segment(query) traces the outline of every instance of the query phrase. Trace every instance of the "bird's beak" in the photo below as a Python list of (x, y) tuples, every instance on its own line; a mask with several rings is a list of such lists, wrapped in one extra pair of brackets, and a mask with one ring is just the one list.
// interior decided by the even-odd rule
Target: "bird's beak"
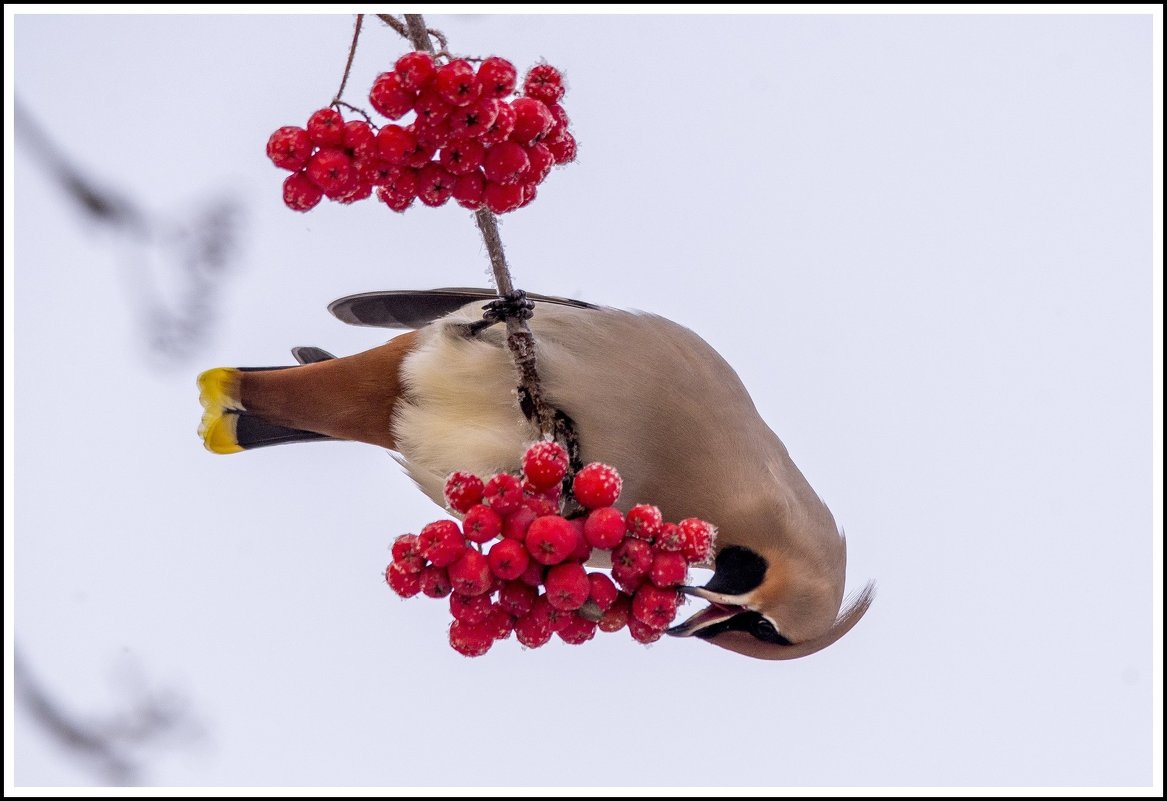
[(665, 633), (671, 636), (682, 637), (694, 636), (703, 629), (729, 619), (746, 610), (741, 606), (733, 602), (735, 598), (700, 587), (681, 586), (680, 591), (686, 594), (701, 598), (710, 602), (710, 606), (698, 612), (679, 624), (667, 629)]

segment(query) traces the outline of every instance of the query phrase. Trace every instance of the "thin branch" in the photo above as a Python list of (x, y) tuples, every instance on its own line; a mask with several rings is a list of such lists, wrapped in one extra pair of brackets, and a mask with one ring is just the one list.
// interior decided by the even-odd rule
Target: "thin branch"
[(377, 16), (382, 22), (390, 27), (398, 33), (402, 38), (410, 39), (409, 33), (404, 24), (394, 16), (386, 14), (378, 14)]
[(339, 104), (348, 80), (354, 59), (361, 30), (364, 14), (357, 14), (354, 27), (354, 31), (346, 63), (340, 85), (332, 101), (332, 104)]

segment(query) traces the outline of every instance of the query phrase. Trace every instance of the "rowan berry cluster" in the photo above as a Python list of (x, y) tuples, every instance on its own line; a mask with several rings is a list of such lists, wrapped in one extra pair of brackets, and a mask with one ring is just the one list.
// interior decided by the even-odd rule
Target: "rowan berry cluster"
[[(385, 572), (387, 584), (400, 596), (448, 597), (454, 620), (449, 630), (450, 645), (465, 656), (485, 654), (495, 641), (512, 635), (527, 648), (541, 647), (555, 634), (572, 645), (593, 639), (597, 629), (612, 633), (627, 626), (633, 639), (646, 644), (657, 640), (675, 617), (679, 601), (678, 586), (685, 582), (689, 565), (710, 560), (716, 529), (705, 521), (691, 517), (676, 524), (664, 522), (658, 508), (645, 504), (634, 506), (625, 514), (616, 508), (622, 481), (615, 468), (599, 463), (587, 464), (570, 481), (572, 493), (587, 515), (571, 520), (561, 515), (568, 456), (559, 444), (539, 441), (524, 454), (522, 478), (504, 472), (485, 480), (467, 472), (452, 473), (444, 488), (449, 508), (463, 516), (461, 524), (447, 519), (427, 524), (420, 533), (398, 536), (392, 547), (393, 560)], [(596, 550), (611, 551), (611, 575), (585, 568)]]
[(484, 207), (499, 215), (529, 204), (554, 166), (574, 160), (577, 143), (568, 129), (569, 120), (560, 103), (565, 90), (560, 72), (548, 64), (535, 65), (527, 74), (517, 97), (517, 73), (510, 61), (497, 57), (486, 58), (476, 70), (469, 61), (458, 59), (440, 65), (429, 53), (414, 51), (398, 59), (393, 70), (377, 76), (368, 96), (373, 109), (391, 121), (414, 115), (410, 122), (376, 127), (365, 119), (346, 120), (337, 108), (323, 108), (311, 114), (305, 127), (287, 126), (276, 129), (267, 142), (267, 155), (277, 167), (291, 171), (283, 186), (284, 203), (295, 211), (309, 211), (324, 197), (347, 204), (375, 195), (394, 211), (402, 212), (418, 200), (429, 206), (441, 206), (452, 198), (461, 206), (474, 210)]

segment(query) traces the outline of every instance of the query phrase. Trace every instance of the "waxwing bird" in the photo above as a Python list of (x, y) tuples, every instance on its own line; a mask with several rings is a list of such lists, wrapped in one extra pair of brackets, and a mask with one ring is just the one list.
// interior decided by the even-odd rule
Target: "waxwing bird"
[[(658, 316), (531, 294), (536, 309), (529, 323), (537, 344), (538, 367), (547, 401), (575, 422), (582, 459), (616, 465), (624, 479), (621, 508), (642, 502), (657, 504), (666, 520), (700, 517), (718, 526), (713, 578), (703, 587), (684, 588), (711, 605), (668, 631), (675, 636), (692, 636), (758, 659), (791, 659), (811, 654), (837, 641), (859, 621), (874, 600), (874, 585), (869, 583), (844, 606), (846, 541), (830, 512), (761, 417), (736, 373), (715, 350), (689, 329)], [(226, 454), (286, 442), (328, 439), (359, 441), (391, 449), (420, 488), (442, 507), (444, 479), (456, 469), (483, 475), (518, 470), (522, 452), (540, 433), (520, 410), (516, 397), (517, 371), (505, 343), (504, 326), (483, 324), (482, 304), (496, 296), (490, 289), (444, 289), (414, 292), (373, 292), (341, 298), (328, 307), (341, 321), (360, 326), (412, 329), (369, 351), (338, 359), (316, 347), (292, 351), (300, 366), (281, 368), (215, 368), (198, 377), (205, 412), (199, 433), (210, 451)]]

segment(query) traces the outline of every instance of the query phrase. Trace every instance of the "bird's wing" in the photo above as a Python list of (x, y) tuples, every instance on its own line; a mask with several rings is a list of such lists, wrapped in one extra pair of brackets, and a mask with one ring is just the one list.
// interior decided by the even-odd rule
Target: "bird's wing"
[[(345, 296), (329, 304), (329, 311), (341, 321), (352, 325), (373, 327), (415, 329), (422, 327), (476, 300), (486, 302), (498, 296), (493, 290), (478, 288), (440, 288), (429, 290), (376, 291)], [(582, 301), (527, 292), (527, 297), (535, 301), (583, 309), (596, 309), (600, 307)]]
[(301, 365), (314, 363), (331, 360), (336, 358), (334, 355), (320, 348), (311, 346), (298, 346), (291, 349), (294, 359)]

